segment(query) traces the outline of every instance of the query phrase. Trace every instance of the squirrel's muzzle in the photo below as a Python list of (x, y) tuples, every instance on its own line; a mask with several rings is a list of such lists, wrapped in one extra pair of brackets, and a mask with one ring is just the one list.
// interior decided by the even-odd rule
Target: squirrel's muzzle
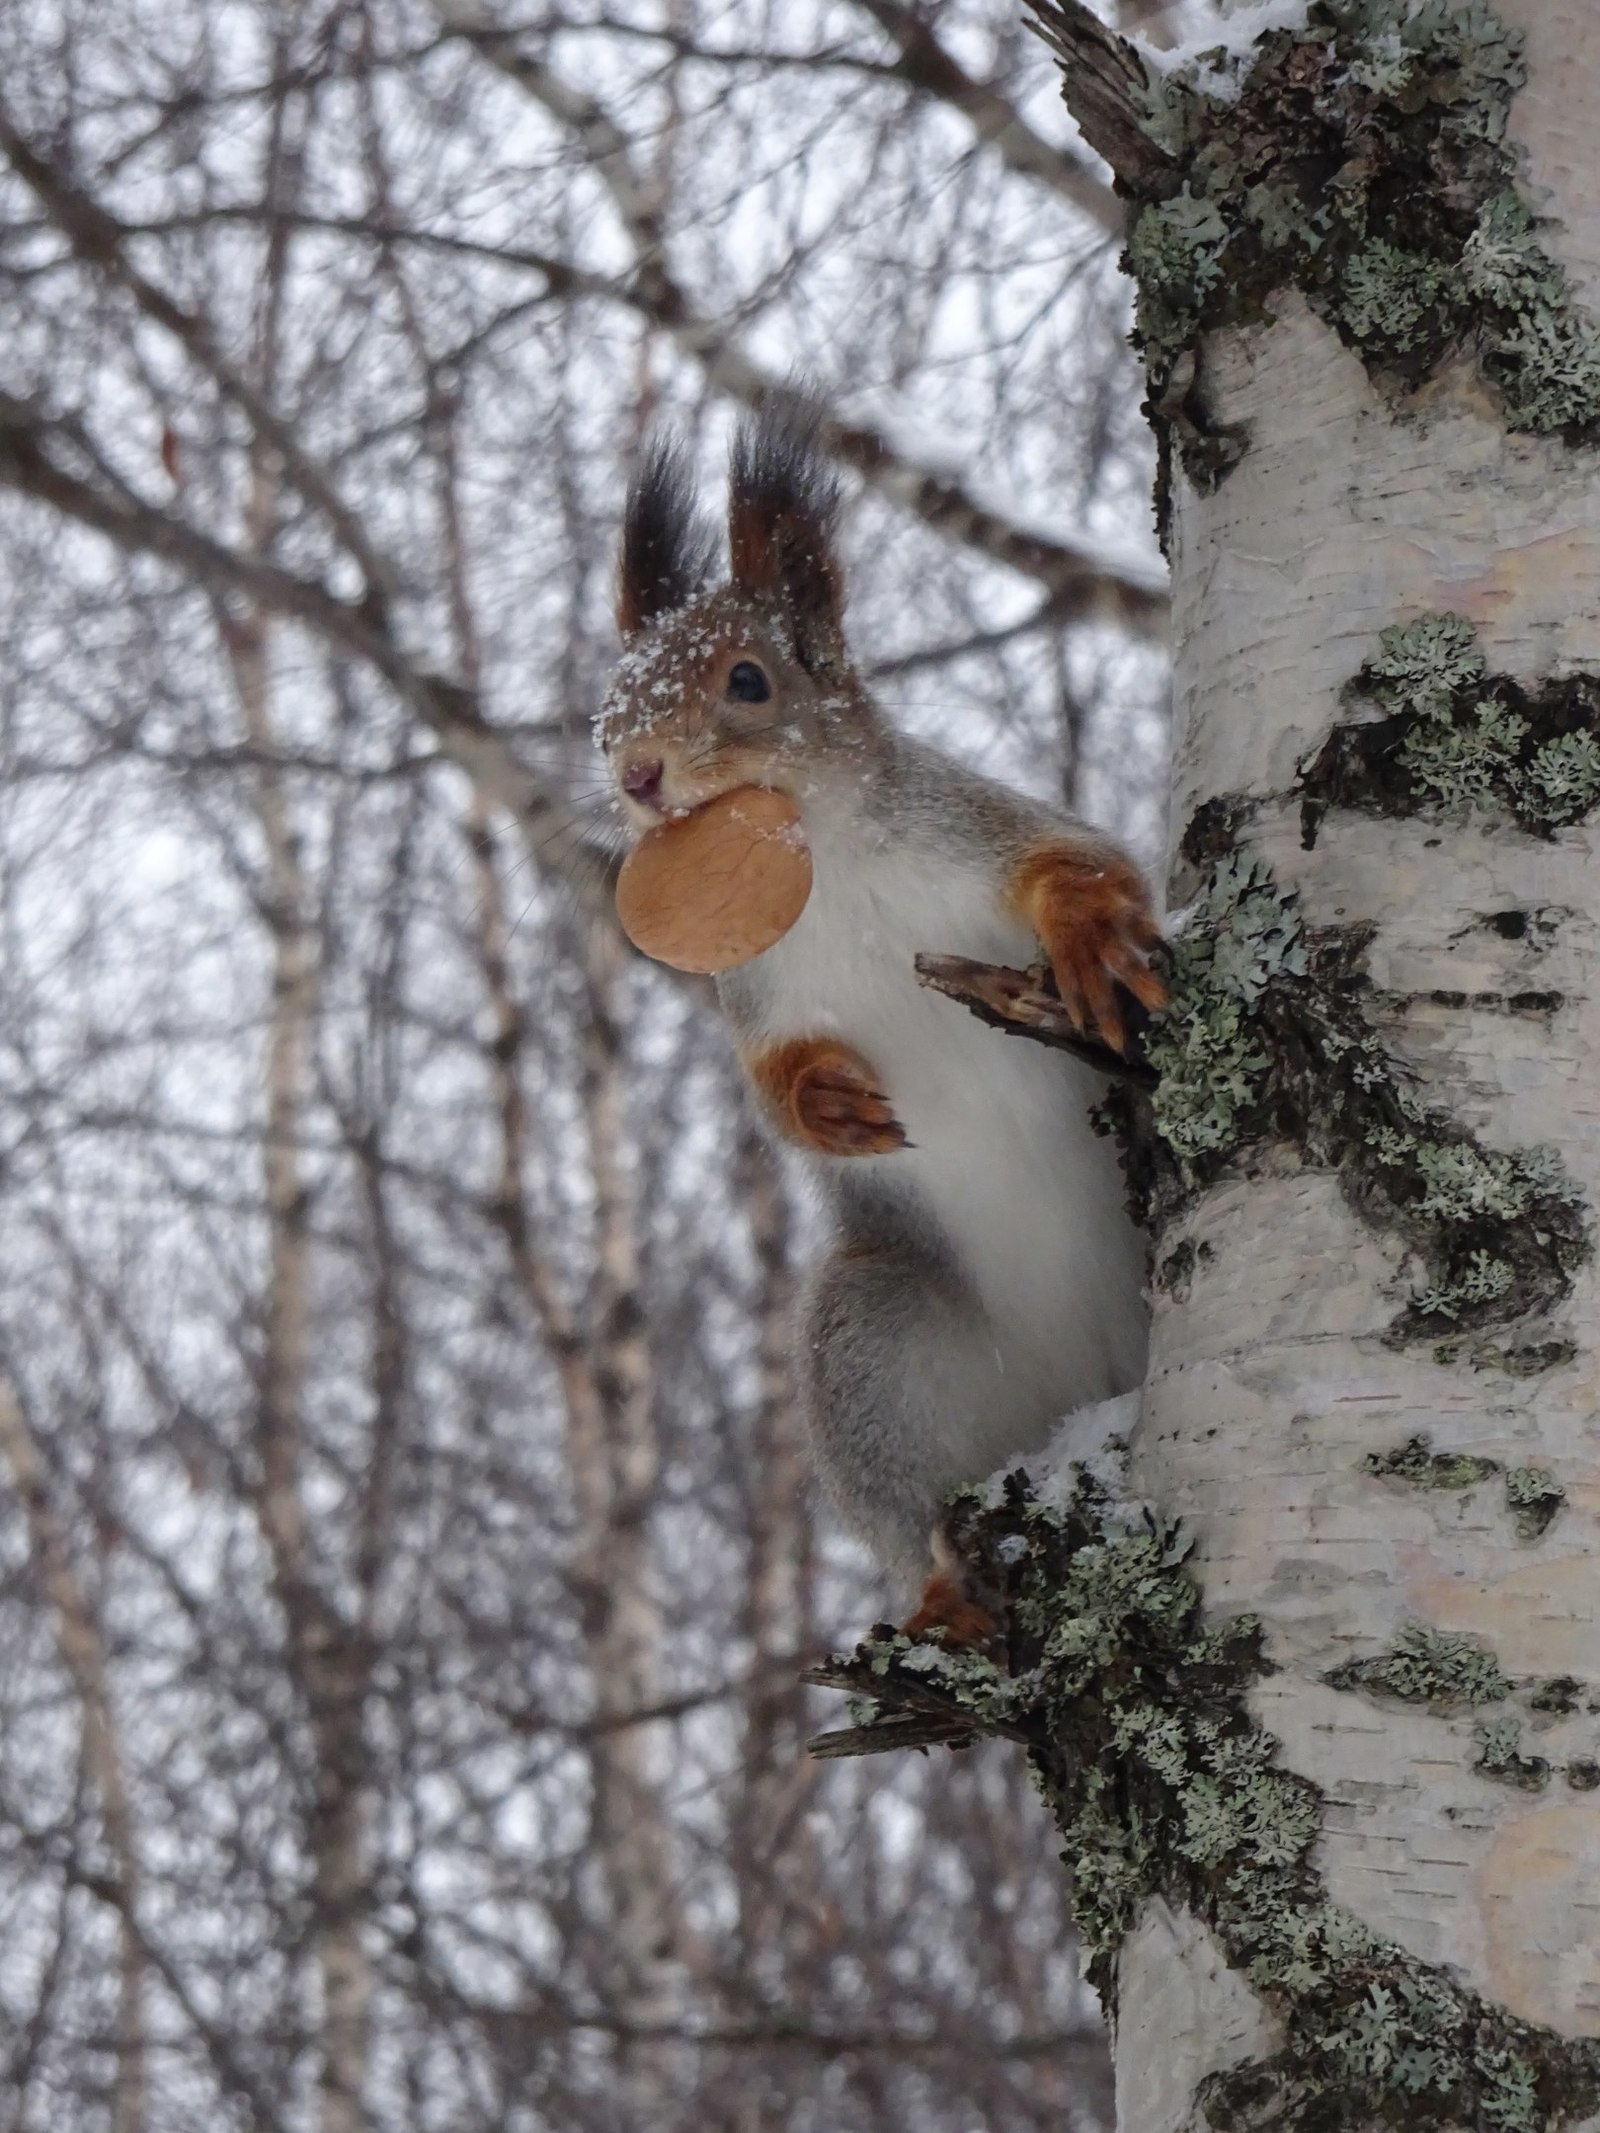
[(640, 759), (630, 762), (622, 769), (619, 781), (623, 791), (630, 798), (644, 805), (656, 804), (660, 798), (664, 772), (664, 763), (660, 757)]

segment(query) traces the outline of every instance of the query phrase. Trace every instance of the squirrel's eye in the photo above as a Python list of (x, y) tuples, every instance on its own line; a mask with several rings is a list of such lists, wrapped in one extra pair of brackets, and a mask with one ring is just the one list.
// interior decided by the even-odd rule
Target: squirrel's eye
[(726, 691), (727, 698), (737, 701), (757, 703), (769, 700), (772, 692), (768, 679), (760, 667), (748, 660), (741, 660), (733, 666), (729, 675)]

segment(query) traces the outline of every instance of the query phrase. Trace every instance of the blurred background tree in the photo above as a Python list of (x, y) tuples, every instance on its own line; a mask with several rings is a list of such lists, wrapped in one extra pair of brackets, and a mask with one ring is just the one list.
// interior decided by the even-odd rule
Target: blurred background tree
[[(610, 811), (587, 731), (615, 645), (608, 609), (618, 499), (646, 426), (674, 420), (714, 471), (735, 407), (796, 370), (817, 383), (847, 468), (855, 645), (897, 717), (993, 771), (1158, 843), (1164, 605), (1109, 182), (1075, 138), (1016, 0), (624, 0), (478, 8), (462, 0), (10, 0), (0, 22), (0, 1518), (0, 2124), (23, 2129), (545, 2129), (1091, 2129), (1109, 2117), (1097, 2011), (1078, 1979), (1054, 1848), (1014, 1756), (816, 1767), (796, 1667), (882, 1606), (872, 1568), (812, 1519), (782, 1331), (807, 1217), (750, 1122), (707, 1000), (622, 952), (607, 913)], [(1206, 9), (1137, 5), (1118, 18), (1160, 37), (1204, 27)]]

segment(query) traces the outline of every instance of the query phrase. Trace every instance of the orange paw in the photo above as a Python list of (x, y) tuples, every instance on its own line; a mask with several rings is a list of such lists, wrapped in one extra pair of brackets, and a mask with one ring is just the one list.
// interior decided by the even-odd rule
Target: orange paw
[(1121, 986), (1145, 1008), (1155, 1012), (1167, 1004), (1167, 988), (1148, 962), (1149, 952), (1161, 939), (1144, 880), (1132, 863), (1109, 848), (1060, 842), (1036, 847), (1018, 867), (1011, 884), (1012, 901), (1034, 928), (1047, 953), (1062, 1002), (1080, 1029), (1097, 1034), (1120, 1054), (1126, 1052), (1126, 1026), (1116, 990)]
[(908, 1146), (907, 1137), (869, 1063), (854, 1049), (830, 1039), (795, 1039), (745, 1061), (753, 1080), (772, 1104), (788, 1137), (813, 1151), (836, 1156), (878, 1155)]
[(997, 1618), (974, 1598), (958, 1574), (937, 1567), (927, 1580), (916, 1608), (901, 1626), (902, 1633), (915, 1641), (925, 1640), (937, 1633), (944, 1648), (986, 1650), (994, 1644), (1001, 1628)]

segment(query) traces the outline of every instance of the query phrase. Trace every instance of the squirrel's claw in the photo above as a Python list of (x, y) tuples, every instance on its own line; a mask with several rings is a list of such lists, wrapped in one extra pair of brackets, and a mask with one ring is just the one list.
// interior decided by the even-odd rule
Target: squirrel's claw
[(847, 1065), (835, 1064), (815, 1070), (803, 1080), (795, 1095), (795, 1110), (813, 1145), (826, 1152), (840, 1154), (875, 1154), (892, 1152), (908, 1145), (904, 1128), (894, 1114), (886, 1094)]
[(747, 1071), (768, 1101), (786, 1136), (816, 1153), (838, 1156), (889, 1154), (911, 1145), (871, 1064), (851, 1047), (833, 1038), (792, 1038), (766, 1051), (745, 1056)]
[(1149, 953), (1162, 938), (1148, 903), (1146, 888), (1136, 868), (1116, 854), (1093, 863), (1062, 853), (1049, 873), (1036, 878), (1034, 917), (1065, 1009), (1078, 1027), (1125, 1055), (1127, 1040), (1125, 1017), (1116, 992), (1120, 986), (1147, 1011), (1159, 1011), (1168, 1001), (1167, 987), (1149, 962)]

